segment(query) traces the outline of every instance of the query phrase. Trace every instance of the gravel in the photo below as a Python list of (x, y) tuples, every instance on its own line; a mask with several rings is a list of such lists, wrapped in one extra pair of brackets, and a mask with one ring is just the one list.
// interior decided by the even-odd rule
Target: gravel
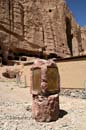
[(61, 91), (60, 95), (68, 96), (77, 98), (86, 99), (86, 89), (61, 89)]
[[(72, 94), (73, 95), (69, 97), (67, 96), (60, 96), (60, 116), (58, 120), (54, 122), (44, 123), (46, 122), (36, 122), (32, 117), (32, 112), (31, 108), (32, 100), (31, 96), (29, 93), (29, 88), (19, 88), (14, 86), (8, 85), (8, 87), (7, 87), (2, 84), (0, 87), (0, 130), (85, 130), (86, 128), (86, 101), (85, 99), (75, 98), (76, 97)], [(12, 88), (14, 89), (11, 89)]]

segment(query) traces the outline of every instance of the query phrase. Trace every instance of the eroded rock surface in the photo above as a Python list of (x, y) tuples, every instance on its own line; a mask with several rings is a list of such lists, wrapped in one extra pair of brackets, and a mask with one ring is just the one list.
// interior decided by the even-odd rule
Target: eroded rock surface
[(57, 57), (55, 56), (64, 57), (76, 56), (79, 55), (82, 51), (81, 36), (81, 32), (80, 27), (76, 22), (74, 17), (73, 16), (66, 3), (65, 0), (15, 0), (0, 0), (0, 42), (1, 54), (2, 54), (5, 61), (7, 60), (9, 54), (12, 59), (16, 52), (17, 53), (23, 53), (31, 55), (39, 55), (37, 56), (46, 55), (50, 55), (50, 57)]
[(33, 98), (32, 109), (32, 115), (34, 119), (37, 119), (35, 120), (41, 122), (45, 122), (56, 121), (59, 117), (59, 100), (60, 84), (60, 80), (59, 75), (58, 68), (55, 63), (51, 60), (48, 61), (44, 60), (36, 60), (34, 64), (31, 69), (32, 70), (31, 79), (32, 79), (31, 92)]
[(82, 27), (81, 30), (82, 43), (82, 48), (84, 56), (86, 53), (86, 27)]
[(59, 117), (59, 97), (57, 93), (56, 95), (52, 95), (47, 97), (41, 96), (37, 96), (37, 99), (36, 97), (34, 98), (32, 107), (32, 111), (33, 119), (34, 117), (37, 121), (44, 122), (56, 121)]

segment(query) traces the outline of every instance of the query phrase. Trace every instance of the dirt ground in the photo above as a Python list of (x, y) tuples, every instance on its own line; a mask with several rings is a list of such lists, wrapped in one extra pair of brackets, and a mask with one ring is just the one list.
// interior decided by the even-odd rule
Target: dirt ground
[(86, 100), (82, 99), (77, 99), (69, 97), (61, 96), (60, 97), (60, 117), (57, 121), (48, 123), (44, 123), (36, 122), (33, 118), (32, 120), (31, 112), (31, 108), (32, 100), (31, 96), (29, 92), (29, 88), (19, 88), (15, 82), (0, 82), (0, 130), (86, 130)]

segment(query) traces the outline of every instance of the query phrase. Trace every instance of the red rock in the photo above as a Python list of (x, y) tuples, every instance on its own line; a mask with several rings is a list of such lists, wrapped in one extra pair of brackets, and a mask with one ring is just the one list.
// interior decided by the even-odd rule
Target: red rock
[(37, 55), (37, 56), (41, 57), (41, 55), (49, 55), (49, 57), (67, 57), (71, 57), (71, 55), (80, 55), (82, 51), (81, 32), (80, 27), (75, 20), (74, 16), (73, 15), (69, 9), (65, 1), (66, 0), (49, 0), (51, 1), (45, 0), (41, 0), (43, 1), (37, 0), (36, 1), (30, 0), (14, 0), (16, 1), (9, 0), (3, 1), (5, 0), (0, 0), (0, 44), (2, 51), (3, 58), (5, 61), (7, 60), (9, 55), (12, 55), (13, 58), (12, 52), (14, 55), (14, 52), (17, 53), (23, 52), (28, 53), (33, 56)]
[[(34, 119), (37, 119), (35, 120), (41, 122), (45, 122), (56, 121), (59, 117), (59, 98), (58, 94), (50, 96), (47, 97), (37, 96), (37, 97), (34, 98), (32, 106), (32, 115)], [(40, 98), (40, 97), (41, 97), (41, 101)]]
[[(32, 69), (32, 83), (31, 90), (30, 88), (33, 98), (32, 111), (33, 119), (34, 117), (37, 121), (44, 122), (42, 121), (47, 122), (57, 120), (59, 116), (59, 96), (58, 94), (60, 90), (59, 82), (60, 82), (58, 75), (59, 75), (58, 69), (56, 65), (52, 60), (47, 61), (41, 60), (43, 61), (39, 60), (41, 61), (36, 61), (33, 66)], [(53, 79), (53, 82), (50, 81), (49, 79), (50, 76), (51, 80)], [(52, 72), (54, 71), (54, 73), (50, 73), (52, 69)], [(55, 74), (54, 78), (51, 76)], [(49, 69), (50, 67), (50, 71)], [(52, 82), (50, 83), (48, 82)], [(55, 72), (54, 70), (55, 69)]]

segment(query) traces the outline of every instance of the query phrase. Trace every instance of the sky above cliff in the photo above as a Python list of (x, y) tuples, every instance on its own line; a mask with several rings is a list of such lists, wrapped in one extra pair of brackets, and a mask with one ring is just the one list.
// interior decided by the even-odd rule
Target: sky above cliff
[(75, 17), (76, 21), (82, 26), (86, 26), (86, 0), (66, 0), (68, 4), (70, 9), (71, 9), (72, 12)]

